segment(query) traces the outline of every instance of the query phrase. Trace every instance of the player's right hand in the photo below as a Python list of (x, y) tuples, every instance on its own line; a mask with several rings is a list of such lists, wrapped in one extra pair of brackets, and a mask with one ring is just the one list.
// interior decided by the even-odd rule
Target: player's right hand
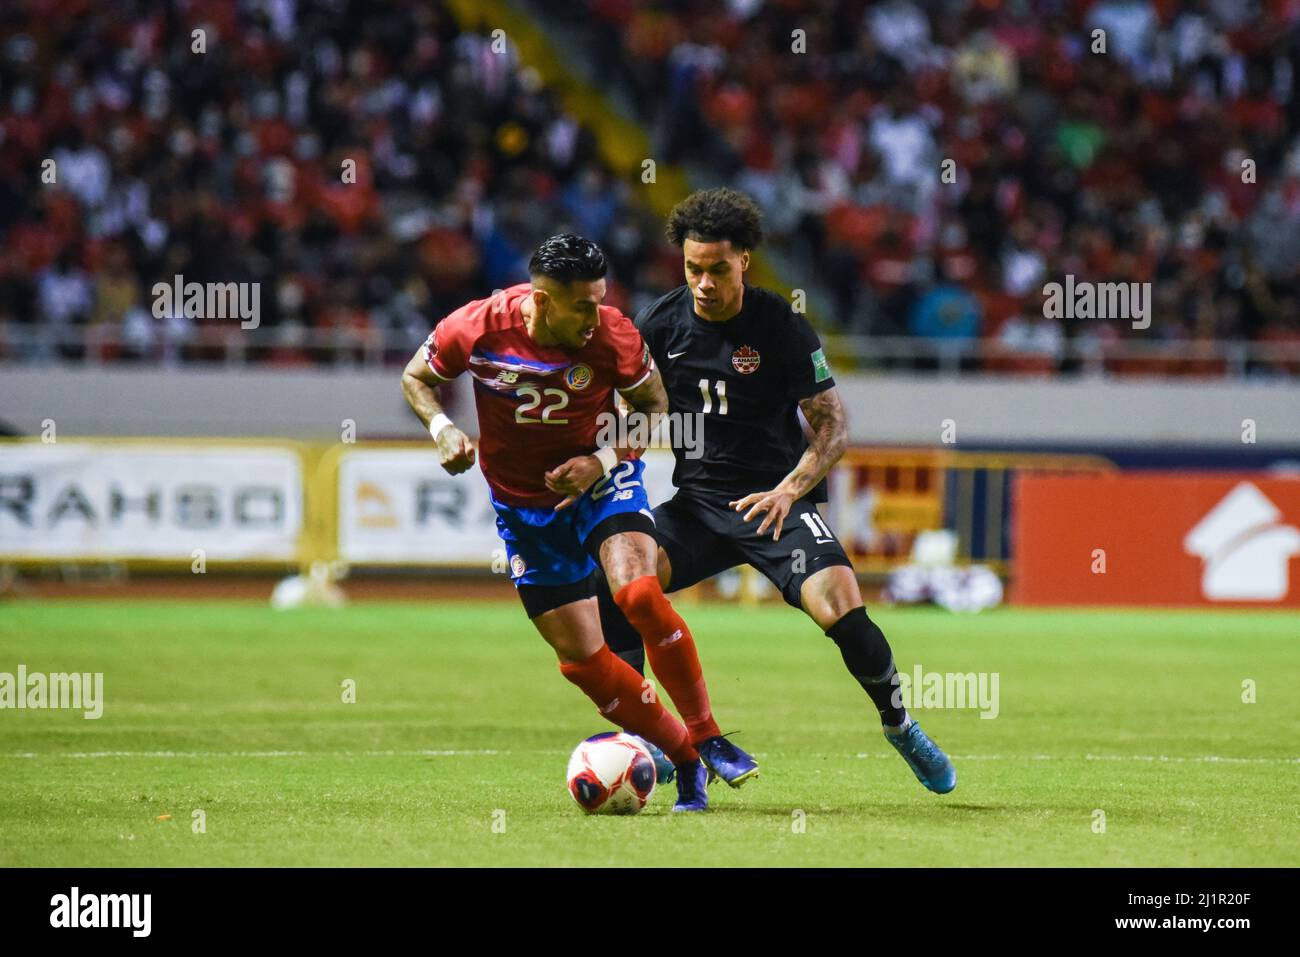
[(474, 465), (476, 456), (474, 446), (467, 436), (453, 425), (448, 425), (440, 431), (435, 441), (442, 467), (451, 475), (462, 474)]

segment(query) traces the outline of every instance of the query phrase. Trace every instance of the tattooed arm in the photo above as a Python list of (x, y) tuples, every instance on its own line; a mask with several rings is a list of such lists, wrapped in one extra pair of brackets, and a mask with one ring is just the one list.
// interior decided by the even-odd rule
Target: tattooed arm
[(737, 511), (747, 510), (743, 518), (748, 521), (755, 515), (766, 512), (766, 516), (757, 529), (761, 535), (770, 527), (774, 527), (773, 540), (779, 540), (780, 529), (794, 502), (809, 493), (826, 475), (843, 454), (847, 445), (847, 424), (845, 411), (837, 389), (833, 387), (800, 401), (800, 406), (813, 432), (812, 441), (793, 470), (771, 491), (753, 493), (728, 504)]
[[(411, 359), (404, 370), (401, 380), (402, 392), (408, 403), (427, 430), (435, 417), (443, 413), (442, 405), (438, 401), (435, 389), (442, 380), (430, 370), (422, 347)], [(468, 437), (448, 421), (434, 438), (441, 465), (449, 474), (456, 475), (468, 470), (474, 464), (475, 458), (474, 446)]]

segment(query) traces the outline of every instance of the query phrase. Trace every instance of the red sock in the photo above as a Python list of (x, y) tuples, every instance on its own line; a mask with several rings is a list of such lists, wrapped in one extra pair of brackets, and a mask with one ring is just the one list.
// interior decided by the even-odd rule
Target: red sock
[(564, 677), (579, 687), (596, 705), (601, 715), (621, 728), (625, 728), (660, 747), (674, 764), (696, 760), (698, 756), (685, 726), (656, 700), (643, 701), (643, 678), (632, 667), (612, 653), (606, 644), (598, 651), (586, 660), (577, 663), (561, 662), (559, 666)]
[(632, 581), (619, 590), (613, 598), (628, 620), (642, 637), (650, 666), (680, 713), (694, 744), (721, 733), (713, 718), (706, 685), (693, 638), (685, 622), (664, 595), (656, 577), (649, 575)]

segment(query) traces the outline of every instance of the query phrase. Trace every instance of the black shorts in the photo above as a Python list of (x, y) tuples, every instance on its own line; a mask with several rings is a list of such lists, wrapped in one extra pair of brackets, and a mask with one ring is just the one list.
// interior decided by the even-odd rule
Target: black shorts
[(771, 526), (760, 536), (756, 531), (764, 516), (758, 515), (748, 522), (726, 502), (744, 496), (721, 493), (706, 498), (699, 493), (680, 493), (654, 509), (655, 537), (668, 556), (673, 574), (667, 590), (671, 592), (695, 584), (725, 570), (744, 564), (751, 565), (772, 582), (791, 606), (802, 608), (800, 592), (804, 581), (821, 569), (838, 565), (853, 567), (849, 558), (813, 503), (804, 498), (794, 503), (783, 524), (780, 540), (773, 542)]

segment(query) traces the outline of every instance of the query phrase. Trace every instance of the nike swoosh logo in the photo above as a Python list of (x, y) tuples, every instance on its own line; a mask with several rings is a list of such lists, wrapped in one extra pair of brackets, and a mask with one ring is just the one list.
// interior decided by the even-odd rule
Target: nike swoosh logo
[(679, 357), (685, 354), (687, 350), (682, 351), (677, 353), (667, 353), (667, 358), (674, 359)]

